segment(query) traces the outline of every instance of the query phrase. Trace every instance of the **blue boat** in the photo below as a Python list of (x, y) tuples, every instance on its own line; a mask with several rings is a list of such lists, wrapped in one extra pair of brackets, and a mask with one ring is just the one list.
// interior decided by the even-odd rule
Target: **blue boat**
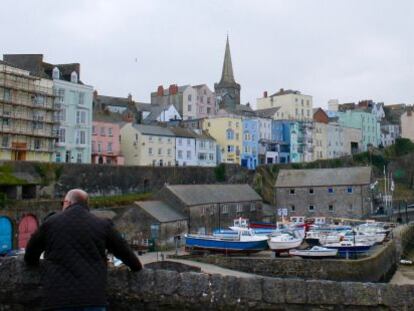
[(344, 257), (351, 256), (360, 255), (365, 253), (371, 249), (372, 245), (373, 244), (359, 243), (355, 243), (348, 241), (342, 241), (338, 243), (326, 244), (324, 246), (325, 248), (336, 249), (338, 250), (338, 256)]
[(204, 251), (226, 253), (253, 253), (262, 251), (267, 249), (267, 236), (260, 236), (254, 235), (252, 231), (246, 230), (235, 236), (233, 235), (223, 236), (197, 235), (189, 234), (185, 236), (185, 244), (186, 250), (191, 252), (198, 251)]

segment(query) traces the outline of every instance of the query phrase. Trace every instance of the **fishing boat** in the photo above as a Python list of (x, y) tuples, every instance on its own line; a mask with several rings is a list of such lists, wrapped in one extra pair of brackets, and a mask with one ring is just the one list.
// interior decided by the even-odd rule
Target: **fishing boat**
[(343, 257), (348, 256), (352, 256), (366, 253), (371, 248), (373, 244), (369, 243), (359, 243), (357, 242), (355, 243), (351, 241), (342, 241), (337, 243), (333, 243), (322, 245), (326, 248), (333, 249), (337, 249), (338, 251), (338, 255)]
[(293, 234), (285, 233), (280, 233), (278, 234), (270, 237), (270, 238), (267, 242), (271, 250), (277, 253), (280, 253), (285, 252), (291, 249), (296, 248), (302, 244), (303, 238), (297, 237), (296, 238)]
[(289, 255), (293, 256), (297, 256), (305, 258), (324, 258), (333, 257), (337, 256), (339, 250), (335, 249), (331, 249), (323, 247), (317, 246), (313, 246), (312, 248), (308, 249), (300, 250), (296, 249), (292, 249), (289, 251)]
[(198, 251), (204, 251), (226, 253), (253, 253), (262, 251), (268, 248), (267, 243), (268, 237), (255, 235), (252, 230), (246, 229), (248, 230), (241, 230), (235, 235), (220, 236), (208, 235), (201, 235), (189, 234), (185, 235), (185, 244), (186, 250), (191, 252)]
[(344, 240), (360, 242), (361, 243), (372, 243), (374, 244), (383, 242), (386, 236), (384, 233), (369, 233), (361, 231), (347, 231), (342, 236)]

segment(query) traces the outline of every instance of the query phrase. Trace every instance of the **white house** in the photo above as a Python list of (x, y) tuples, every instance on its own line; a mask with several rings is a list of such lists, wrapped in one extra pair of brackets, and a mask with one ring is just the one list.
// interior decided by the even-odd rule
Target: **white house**
[(169, 129), (174, 133), (175, 137), (175, 147), (176, 145), (175, 151), (176, 165), (181, 166), (197, 166), (196, 143), (196, 135), (192, 130), (178, 127), (173, 127)]
[(217, 158), (218, 146), (216, 140), (205, 131), (198, 130), (194, 130), (197, 134), (196, 139), (197, 166), (208, 166), (212, 167), (217, 165)]
[(170, 104), (166, 106), (158, 105), (149, 105), (143, 109), (142, 115), (143, 119), (143, 123), (150, 124), (148, 123), (161, 122), (167, 122), (173, 120), (181, 120), (182, 118), (179, 113), (175, 106), (172, 104)]

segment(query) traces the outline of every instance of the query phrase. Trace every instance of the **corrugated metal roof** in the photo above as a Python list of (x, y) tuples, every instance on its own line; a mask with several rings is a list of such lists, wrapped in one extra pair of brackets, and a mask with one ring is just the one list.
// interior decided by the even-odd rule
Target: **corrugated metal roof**
[(140, 132), (145, 135), (149, 135), (168, 136), (175, 136), (173, 132), (167, 128), (159, 126), (147, 125), (138, 124), (134, 124), (133, 127), (137, 129)]
[(166, 185), (166, 187), (182, 201), (185, 205), (190, 206), (206, 204), (223, 203), (254, 201), (260, 201), (263, 199), (247, 184), (207, 184), (203, 185)]
[(310, 169), (290, 170), (280, 170), (276, 182), (276, 187), (297, 187), (318, 186), (363, 185), (370, 184), (372, 171), (371, 167), (347, 167), (343, 168)]
[(175, 221), (180, 220), (184, 220), (188, 218), (178, 211), (177, 211), (170, 206), (161, 201), (138, 201), (134, 203), (145, 211), (153, 217), (162, 223)]

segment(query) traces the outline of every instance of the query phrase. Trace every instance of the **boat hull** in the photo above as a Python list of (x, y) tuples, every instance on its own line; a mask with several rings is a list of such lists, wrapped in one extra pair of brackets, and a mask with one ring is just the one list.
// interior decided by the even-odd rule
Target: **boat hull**
[(370, 245), (350, 246), (334, 246), (324, 245), (325, 248), (333, 249), (337, 249), (338, 251), (338, 255), (342, 257), (346, 257), (348, 255), (358, 255), (366, 253), (371, 247)]
[(289, 251), (289, 255), (294, 256), (298, 256), (304, 258), (311, 258), (315, 259), (320, 258), (329, 258), (336, 257), (338, 253), (338, 251), (334, 249), (332, 249), (324, 251), (301, 250), (300, 250), (293, 249)]
[(284, 252), (294, 248), (296, 248), (301, 245), (302, 241), (303, 240), (286, 241), (272, 241), (271, 239), (267, 242), (268, 244), (270, 249), (275, 252)]
[(197, 251), (205, 251), (223, 253), (254, 253), (262, 251), (267, 249), (267, 240), (249, 241), (237, 241), (214, 239), (206, 239), (194, 237), (186, 237), (186, 241), (185, 246), (188, 251), (196, 250)]

